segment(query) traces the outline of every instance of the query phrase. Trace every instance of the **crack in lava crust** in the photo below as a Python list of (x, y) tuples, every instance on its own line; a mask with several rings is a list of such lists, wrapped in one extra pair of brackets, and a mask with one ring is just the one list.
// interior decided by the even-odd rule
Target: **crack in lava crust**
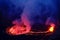
[(18, 26), (20, 25), (15, 25), (10, 28), (8, 27), (6, 30), (7, 33), (11, 35), (17, 35), (28, 34), (26, 35), (35, 34), (48, 34), (49, 32), (49, 34), (54, 32), (54, 29), (55, 25), (53, 24), (51, 24), (50, 28), (46, 31), (41, 31), (37, 32), (29, 31), (30, 30), (27, 31), (26, 27)]

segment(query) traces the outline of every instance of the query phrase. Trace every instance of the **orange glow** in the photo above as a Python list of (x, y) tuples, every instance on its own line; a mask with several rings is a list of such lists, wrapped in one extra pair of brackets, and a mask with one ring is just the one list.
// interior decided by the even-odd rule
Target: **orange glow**
[(9, 30), (5, 30), (10, 34), (15, 35), (19, 35), (27, 33), (28, 28), (27, 30), (26, 27), (22, 27), (17, 25), (12, 26), (14, 27), (8, 28), (7, 29)]
[(31, 35), (29, 34), (33, 35), (34, 33), (36, 34), (40, 33), (38, 34), (46, 34), (50, 35), (48, 34), (54, 32), (54, 30), (55, 24), (52, 24), (51, 22), (50, 28), (46, 31), (34, 32), (32, 31), (28, 34)]
[(14, 34), (18, 35), (19, 34), (25, 30), (25, 28), (21, 27), (16, 27), (14, 28), (13, 26), (11, 29), (10, 27), (9, 33), (10, 31), (13, 35)]
[(49, 30), (51, 32), (55, 31), (54, 30), (55, 25), (53, 24), (51, 24), (51, 28), (50, 26)]
[(37, 33), (35, 34), (41, 33), (41, 34), (45, 33), (54, 32), (54, 30), (55, 24), (51, 24), (49, 29), (46, 31), (45, 31), (41, 32), (43, 31), (37, 32), (30, 31), (29, 27), (24, 27), (20, 25), (15, 25), (9, 28), (9, 26), (6, 31), (6, 32), (11, 35), (16, 35), (27, 34), (32, 34)]
[(50, 27), (49, 31), (52, 32), (54, 31), (54, 27)]

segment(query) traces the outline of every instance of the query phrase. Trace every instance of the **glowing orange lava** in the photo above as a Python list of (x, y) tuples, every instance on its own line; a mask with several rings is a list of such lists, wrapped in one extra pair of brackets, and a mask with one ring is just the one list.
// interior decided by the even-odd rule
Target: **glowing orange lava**
[(8, 31), (6, 32), (12, 35), (16, 35), (27, 34), (32, 34), (37, 33), (35, 34), (42, 33), (40, 34), (47, 33), (52, 32), (50, 33), (54, 32), (54, 30), (55, 24), (51, 24), (49, 29), (47, 31), (41, 32), (43, 31), (37, 32), (30, 31), (29, 27), (24, 27), (20, 25), (15, 25), (9, 28), (9, 26), (6, 31)]
[(49, 30), (51, 32), (55, 31), (54, 30), (55, 25), (53, 24), (51, 24)]
[(19, 35), (27, 33), (27, 29), (24, 27), (19, 26), (17, 25), (12, 26), (14, 27), (8, 28), (7, 32), (10, 34), (15, 35)]

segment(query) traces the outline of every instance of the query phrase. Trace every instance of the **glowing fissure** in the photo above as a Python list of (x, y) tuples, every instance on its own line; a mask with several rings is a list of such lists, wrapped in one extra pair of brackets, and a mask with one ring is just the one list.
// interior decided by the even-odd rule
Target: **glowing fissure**
[[(46, 33), (51, 32), (51, 34), (54, 30), (55, 25), (53, 24), (51, 24), (49, 29), (47, 30), (49, 31), (43, 31), (45, 32), (39, 31), (41, 32), (36, 32), (30, 31), (24, 27), (23, 27), (16, 25), (13, 26), (6, 31), (10, 33), (8, 34), (16, 35), (27, 34), (39, 33)], [(30, 32), (25, 31), (28, 30)]]
[(49, 29), (50, 32), (54, 32), (54, 30), (55, 24), (51, 24), (51, 27)]

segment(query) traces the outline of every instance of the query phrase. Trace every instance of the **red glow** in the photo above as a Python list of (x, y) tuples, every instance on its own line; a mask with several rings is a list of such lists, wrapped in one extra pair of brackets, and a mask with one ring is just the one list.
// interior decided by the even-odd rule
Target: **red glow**
[[(23, 27), (16, 25), (14, 25), (14, 26), (10, 28), (6, 28), (9, 30), (6, 31), (10, 34), (15, 35), (19, 35), (27, 33), (29, 31), (30, 30), (25, 28), (27, 27)], [(27, 31), (27, 30), (28, 30), (28, 31)]]
[(51, 32), (55, 31), (54, 30), (55, 24), (51, 24), (49, 30)]
[(31, 35), (35, 33), (38, 34), (38, 33), (41, 34), (46, 34), (53, 33), (54, 32), (55, 24), (52, 24), (51, 22), (50, 27), (47, 31), (42, 31), (36, 32), (30, 31), (29, 36), (31, 33)]
[(15, 25), (9, 28), (9, 26), (6, 31), (8, 31), (6, 32), (12, 35), (17, 35), (26, 34), (30, 34), (28, 35), (32, 34), (37, 33), (35, 34), (41, 33), (41, 34), (45, 33), (54, 32), (54, 30), (55, 24), (51, 24), (49, 29), (47, 31), (41, 32), (43, 31), (37, 32), (30, 31), (30, 27), (24, 27), (20, 25)]

